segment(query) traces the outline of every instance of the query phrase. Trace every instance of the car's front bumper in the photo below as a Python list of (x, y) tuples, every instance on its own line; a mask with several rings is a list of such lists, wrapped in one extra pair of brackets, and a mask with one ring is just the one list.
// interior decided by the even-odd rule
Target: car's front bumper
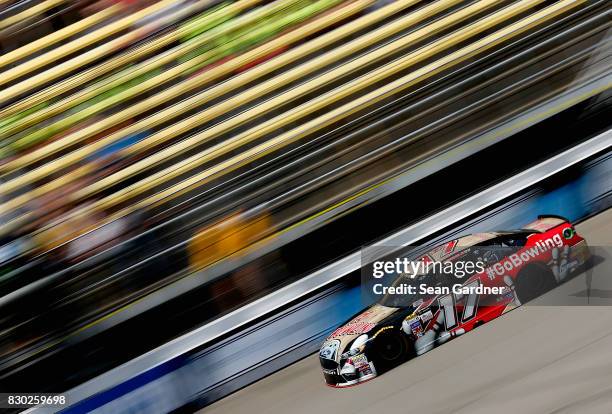
[[(359, 354), (350, 358), (352, 363), (347, 360), (340, 363), (330, 361), (330, 360), (321, 361), (322, 368), (325, 381), (328, 386), (340, 388), (353, 386), (372, 379), (376, 377), (376, 371), (373, 363), (369, 360), (365, 354)], [(347, 364), (355, 368), (350, 372), (346, 372)]]

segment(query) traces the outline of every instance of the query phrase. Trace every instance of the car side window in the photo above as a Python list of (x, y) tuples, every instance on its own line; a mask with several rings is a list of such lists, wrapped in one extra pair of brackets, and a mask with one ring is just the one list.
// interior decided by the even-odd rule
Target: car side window
[(502, 246), (511, 247), (521, 247), (525, 246), (528, 236), (533, 232), (520, 232), (522, 233), (517, 233), (506, 236), (501, 239)]

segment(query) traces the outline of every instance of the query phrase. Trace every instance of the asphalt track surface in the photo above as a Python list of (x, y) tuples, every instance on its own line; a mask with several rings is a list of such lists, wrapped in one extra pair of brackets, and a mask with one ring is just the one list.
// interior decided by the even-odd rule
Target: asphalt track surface
[[(612, 306), (538, 306), (528, 303), (475, 330), (410, 361), (372, 381), (344, 389), (334, 389), (324, 385), (317, 355), (312, 355), (203, 409), (207, 414), (276, 413), (485, 413), (597, 413), (612, 414)], [(592, 246), (612, 246), (612, 209), (579, 224), (576, 228)], [(591, 289), (602, 297), (610, 296), (607, 302), (612, 303), (612, 290), (600, 288), (602, 284), (611, 287), (603, 277), (612, 275), (610, 259), (594, 264)], [(582, 274), (554, 290), (578, 292), (584, 289), (586, 276)]]

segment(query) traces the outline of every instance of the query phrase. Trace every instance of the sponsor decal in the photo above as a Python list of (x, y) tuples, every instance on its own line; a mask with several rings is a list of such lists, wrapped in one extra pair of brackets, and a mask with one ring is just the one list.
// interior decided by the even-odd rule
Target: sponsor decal
[(392, 329), (393, 329), (393, 326), (387, 326), (382, 328), (375, 333), (372, 338), (376, 338), (379, 334), (387, 330)]
[(410, 329), (413, 335), (417, 337), (421, 337), (423, 334), (423, 332), (421, 324), (420, 319), (410, 320), (409, 323)]
[(502, 276), (516, 268), (521, 266), (549, 251), (555, 248), (561, 248), (564, 244), (562, 238), (558, 233), (553, 236), (544, 240), (538, 240), (535, 245), (524, 249), (519, 252), (511, 254), (505, 259), (496, 263), (485, 270), (490, 280), (494, 280), (498, 276)]
[(332, 340), (324, 343), (320, 351), (319, 356), (324, 359), (326, 359), (335, 360), (340, 344), (340, 340)]
[(351, 335), (360, 334), (368, 332), (376, 326), (376, 323), (366, 321), (366, 320), (377, 313), (372, 307), (371, 309), (367, 310), (349, 322), (345, 325), (340, 327), (330, 335), (331, 338), (335, 337), (347, 335)]
[(369, 363), (367, 359), (367, 358), (364, 354), (360, 354), (351, 358), (352, 360), (353, 365), (358, 369), (360, 369), (370, 364)]
[(337, 375), (337, 370), (333, 369), (322, 369), (323, 373), (330, 375)]
[(371, 367), (369, 362), (367, 358), (364, 354), (360, 354), (351, 358), (352, 362), (352, 363), (357, 370), (363, 375), (368, 375), (372, 373)]
[(430, 320), (433, 318), (433, 314), (430, 308), (424, 312), (425, 313), (420, 314), (420, 317), (421, 321), (425, 324)]
[(376, 323), (364, 322), (359, 322), (355, 323), (348, 324), (337, 329), (330, 337), (335, 337), (347, 335), (353, 335), (360, 334), (368, 332), (376, 326)]
[(407, 319), (408, 324), (410, 325), (416, 322), (419, 322), (420, 324), (420, 317), (416, 315), (412, 314)]

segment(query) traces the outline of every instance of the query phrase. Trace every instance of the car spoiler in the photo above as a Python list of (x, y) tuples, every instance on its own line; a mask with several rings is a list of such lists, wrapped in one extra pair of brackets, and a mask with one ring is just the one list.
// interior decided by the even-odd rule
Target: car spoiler
[(523, 228), (526, 230), (535, 230), (540, 232), (544, 232), (556, 227), (565, 223), (569, 223), (568, 219), (564, 217), (556, 215), (538, 215), (537, 220), (530, 223)]
[(549, 218), (554, 218), (562, 220), (565, 222), (570, 222), (568, 219), (562, 216), (558, 215), (546, 214), (548, 215), (539, 215), (537, 216), (538, 220)]

